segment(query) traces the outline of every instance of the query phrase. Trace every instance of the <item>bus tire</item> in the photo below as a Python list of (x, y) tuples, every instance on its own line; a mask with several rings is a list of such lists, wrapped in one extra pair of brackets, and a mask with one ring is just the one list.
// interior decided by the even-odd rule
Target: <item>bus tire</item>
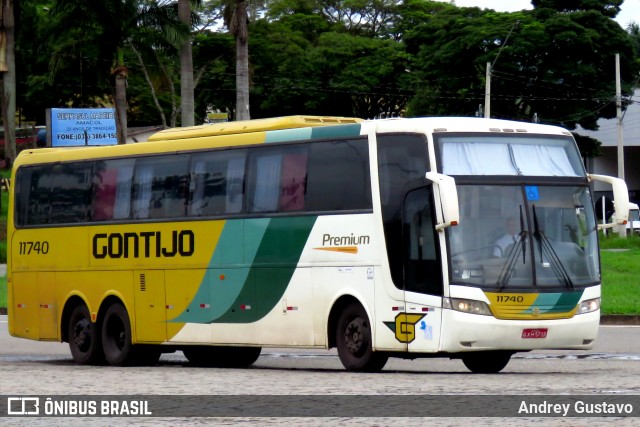
[(103, 318), (102, 331), (102, 345), (106, 361), (111, 365), (116, 366), (124, 366), (134, 363), (134, 356), (130, 320), (127, 312), (124, 306), (119, 303), (115, 303), (108, 308)]
[(96, 364), (103, 361), (102, 347), (100, 342), (101, 334), (99, 324), (91, 321), (89, 310), (86, 305), (81, 304), (74, 307), (69, 318), (68, 329), (68, 340), (71, 353), (74, 361), (79, 364)]
[(203, 367), (214, 367), (243, 368), (251, 365), (259, 358), (261, 351), (261, 347), (230, 347), (208, 346), (191, 346), (183, 348), (183, 353), (192, 365)]
[(371, 329), (369, 320), (364, 309), (360, 304), (352, 303), (344, 308), (340, 315), (337, 325), (336, 332), (336, 344), (339, 357), (343, 365), (348, 371), (359, 372), (377, 372), (381, 370), (388, 360), (388, 356), (382, 353), (374, 352), (372, 348), (372, 344)]
[(236, 368), (244, 368), (249, 366), (256, 362), (261, 353), (261, 347), (224, 347), (222, 353), (221, 362), (223, 367)]
[(153, 345), (141, 345), (137, 344), (133, 346), (134, 353), (131, 364), (135, 364), (137, 366), (155, 366), (158, 362), (160, 358), (162, 353), (159, 346)]
[(507, 351), (481, 351), (483, 352), (471, 353), (462, 357), (462, 360), (465, 366), (473, 373), (482, 373), (486, 374), (493, 373), (497, 373), (504, 369), (509, 362), (512, 355), (512, 353)]
[(215, 366), (215, 361), (217, 360), (217, 356), (215, 351), (215, 347), (203, 346), (189, 346), (182, 349), (184, 356), (186, 357), (190, 364), (200, 367), (211, 367)]

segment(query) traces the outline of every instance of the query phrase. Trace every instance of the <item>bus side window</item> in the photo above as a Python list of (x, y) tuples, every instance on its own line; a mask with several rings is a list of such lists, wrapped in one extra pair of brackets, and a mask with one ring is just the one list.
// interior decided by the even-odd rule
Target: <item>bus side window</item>
[(296, 152), (285, 154), (283, 160), (280, 184), (280, 198), (279, 203), (280, 207), (280, 211), (302, 211), (305, 207), (305, 195), (307, 176), (307, 162), (308, 156), (306, 152)]
[(188, 172), (189, 155), (173, 155), (143, 158), (137, 161), (134, 175), (133, 202), (133, 219), (158, 219), (182, 217), (186, 215), (187, 194), (189, 177)]
[(53, 179), (51, 183), (50, 214), (49, 223), (54, 224), (66, 224), (71, 223), (84, 222), (89, 219), (90, 209), (90, 194), (92, 179), (91, 180), (93, 162), (79, 162), (81, 163), (62, 164), (53, 166)]
[(280, 212), (301, 211), (305, 209), (305, 193), (307, 178), (307, 147), (282, 146), (257, 149), (251, 160), (252, 168), (251, 187), (249, 203), (250, 212)]
[(46, 224), (49, 222), (50, 198), (51, 190), (50, 186), (51, 182), (51, 172), (52, 168), (49, 164), (42, 166), (36, 166), (19, 169), (17, 176), (16, 199), (20, 204), (17, 211), (19, 225), (35, 225)]
[(16, 173), (16, 179), (13, 187), (15, 204), (15, 224), (19, 226), (23, 226), (28, 224), (28, 219), (29, 205), (28, 201), (30, 196), (30, 190), (32, 175), (34, 168), (32, 167), (21, 167)]
[(243, 200), (246, 150), (232, 150), (234, 151), (218, 152), (194, 155), (192, 159), (189, 188), (188, 216), (210, 216), (236, 214), (243, 212)]
[(321, 142), (310, 144), (308, 179), (306, 188), (307, 196), (306, 211), (313, 211), (372, 210), (372, 203), (369, 164), (368, 142), (365, 138), (356, 140), (344, 140)]
[(123, 159), (121, 160), (109, 160), (96, 162), (95, 167), (93, 188), (94, 188), (91, 219), (94, 221), (102, 221), (118, 219), (126, 219), (130, 217), (131, 195), (131, 188), (135, 159)]

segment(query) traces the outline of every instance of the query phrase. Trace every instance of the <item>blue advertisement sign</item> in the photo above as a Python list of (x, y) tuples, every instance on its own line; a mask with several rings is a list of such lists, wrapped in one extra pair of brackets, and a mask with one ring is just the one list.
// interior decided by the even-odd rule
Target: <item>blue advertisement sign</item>
[(57, 108), (51, 108), (51, 147), (111, 145), (117, 144), (117, 138), (115, 118), (115, 110), (111, 108), (79, 109)]

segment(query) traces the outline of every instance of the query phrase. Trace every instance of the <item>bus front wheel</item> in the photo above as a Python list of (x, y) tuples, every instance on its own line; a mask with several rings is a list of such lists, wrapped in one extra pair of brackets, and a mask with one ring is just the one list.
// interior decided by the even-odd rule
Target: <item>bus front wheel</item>
[(388, 356), (378, 352), (374, 352), (372, 348), (372, 340), (370, 322), (363, 307), (359, 304), (352, 303), (345, 308), (340, 315), (337, 325), (336, 334), (336, 344), (340, 360), (344, 366), (348, 371), (359, 372), (377, 372), (381, 370), (388, 360)]
[(69, 319), (68, 328), (68, 340), (71, 353), (74, 361), (80, 364), (94, 364), (102, 361), (103, 355), (100, 340), (100, 334), (99, 325), (91, 321), (89, 310), (84, 304), (80, 304), (73, 309)]
[(465, 366), (473, 373), (497, 373), (504, 369), (509, 362), (512, 355), (512, 353), (507, 351), (482, 351), (484, 352), (470, 353), (462, 357), (462, 360)]

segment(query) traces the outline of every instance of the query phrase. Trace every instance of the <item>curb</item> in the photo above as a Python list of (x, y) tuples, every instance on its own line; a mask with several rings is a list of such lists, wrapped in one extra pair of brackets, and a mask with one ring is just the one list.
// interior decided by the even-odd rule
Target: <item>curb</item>
[[(601, 315), (600, 320), (600, 325), (640, 325), (640, 314), (638, 315)], [(7, 308), (0, 307), (0, 315), (7, 315)]]
[(640, 315), (601, 315), (600, 322), (601, 325), (640, 325)]

